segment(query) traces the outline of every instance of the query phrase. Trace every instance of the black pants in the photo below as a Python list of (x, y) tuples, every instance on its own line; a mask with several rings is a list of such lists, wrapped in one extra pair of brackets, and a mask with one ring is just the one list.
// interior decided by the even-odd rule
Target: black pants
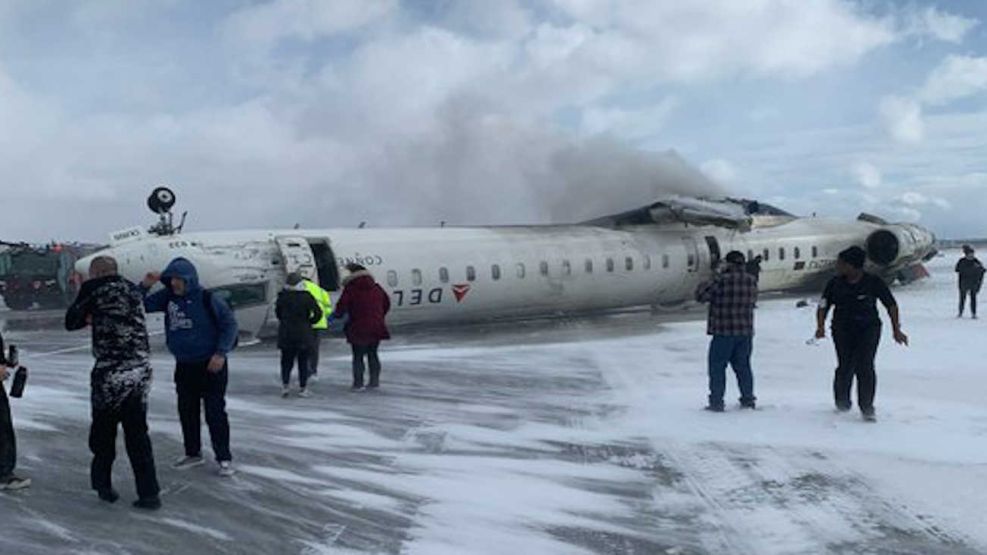
[(0, 385), (0, 479), (9, 476), (15, 468), (16, 464), (16, 440), (13, 427), (8, 397), (2, 385)]
[(89, 443), (93, 456), (91, 467), (91, 485), (96, 491), (109, 490), (112, 486), (111, 473), (116, 454), (116, 439), (118, 426), (122, 425), (124, 432), (125, 446), (134, 474), (138, 496), (142, 499), (157, 497), (159, 493), (159, 486), (156, 475), (152, 446), (148, 433), (147, 418), (147, 408), (142, 395), (134, 393), (118, 407), (113, 409), (93, 409)]
[(969, 294), (971, 312), (975, 317), (977, 314), (977, 301), (978, 289), (970, 287), (961, 286), (959, 292), (959, 315), (962, 315), (964, 311), (967, 297)]
[(297, 361), (299, 377), (299, 387), (305, 388), (310, 374), (309, 369), (309, 364), (311, 353), (311, 349), (307, 348), (283, 348), (281, 351), (281, 370), (282, 382), (284, 386), (288, 386), (290, 383), (291, 372), (296, 361)]
[(326, 330), (317, 330), (316, 329), (312, 348), (309, 354), (309, 377), (318, 374), (320, 358), (320, 348), (323, 336), (326, 332)]
[(381, 368), (378, 352), (379, 343), (371, 345), (351, 345), (353, 356), (352, 360), (353, 376), (353, 387), (363, 387), (364, 383), (364, 375), (366, 368), (364, 361), (365, 357), (369, 365), (369, 387), (378, 387)]
[(858, 405), (861, 410), (867, 412), (872, 411), (876, 388), (876, 375), (874, 361), (880, 341), (882, 327), (879, 323), (865, 326), (834, 326), (832, 331), (839, 365), (836, 369), (833, 388), (836, 405), (840, 408), (848, 408), (852, 406), (850, 398), (854, 377), (857, 381), (857, 389)]
[(185, 452), (187, 456), (201, 456), (201, 429), (200, 414), (204, 404), (206, 423), (209, 429), (212, 446), (217, 462), (231, 461), (230, 445), (230, 431), (228, 417), (225, 408), (225, 396), (228, 380), (228, 367), (227, 363), (219, 372), (212, 373), (207, 370), (208, 361), (199, 362), (177, 362), (175, 377), (178, 402), (178, 409), (183, 433)]

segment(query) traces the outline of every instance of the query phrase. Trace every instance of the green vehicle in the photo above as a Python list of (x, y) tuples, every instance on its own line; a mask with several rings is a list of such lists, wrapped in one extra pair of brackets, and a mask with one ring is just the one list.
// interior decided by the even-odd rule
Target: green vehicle
[(75, 297), (81, 280), (74, 270), (75, 261), (97, 250), (94, 246), (53, 244), (41, 246), (18, 243), (0, 242), (0, 292), (8, 308), (15, 311), (28, 310), (33, 308), (46, 309), (66, 308)]

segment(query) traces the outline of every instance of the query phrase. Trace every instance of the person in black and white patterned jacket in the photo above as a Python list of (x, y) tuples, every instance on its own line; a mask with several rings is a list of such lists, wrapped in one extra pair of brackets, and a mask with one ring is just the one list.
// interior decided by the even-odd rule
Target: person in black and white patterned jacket
[(134, 472), (139, 499), (134, 503), (135, 507), (154, 510), (160, 507), (159, 491), (151, 443), (147, 425), (147, 404), (152, 375), (149, 359), (150, 353), (142, 294), (135, 285), (118, 275), (116, 261), (108, 257), (98, 257), (91, 263), (89, 280), (84, 283), (75, 302), (67, 311), (65, 325), (69, 331), (84, 328), (87, 324), (92, 326), (92, 350), (96, 361), (91, 376), (92, 421), (89, 444), (94, 456), (91, 468), (92, 487), (102, 500), (112, 503), (119, 497), (111, 484), (111, 471), (115, 456), (116, 433), (119, 425), (123, 427), (127, 452)]

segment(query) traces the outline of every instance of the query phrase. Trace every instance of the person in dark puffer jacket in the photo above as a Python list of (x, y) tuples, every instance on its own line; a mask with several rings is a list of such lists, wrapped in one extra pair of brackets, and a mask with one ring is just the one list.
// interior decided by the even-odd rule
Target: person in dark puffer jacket
[(298, 273), (292, 273), (287, 275), (285, 288), (279, 293), (275, 308), (279, 323), (278, 340), (278, 347), (281, 351), (282, 396), (287, 398), (290, 393), (290, 379), (292, 368), (297, 360), (299, 379), (299, 397), (308, 397), (307, 383), (309, 376), (309, 363), (316, 345), (316, 330), (312, 327), (324, 318), (323, 309), (308, 290), (306, 284)]
[(151, 441), (148, 435), (147, 406), (152, 374), (149, 358), (150, 353), (142, 296), (136, 286), (118, 275), (116, 261), (108, 257), (98, 257), (91, 263), (89, 280), (84, 283), (76, 300), (66, 313), (65, 328), (71, 331), (92, 325), (92, 351), (96, 361), (91, 376), (92, 422), (89, 443), (94, 456), (91, 467), (91, 486), (102, 500), (112, 503), (119, 498), (111, 483), (111, 474), (115, 453), (117, 426), (123, 427), (127, 452), (133, 469), (139, 499), (134, 503), (135, 507), (154, 510), (161, 506)]
[(353, 390), (361, 390), (364, 385), (365, 364), (364, 359), (369, 363), (370, 377), (367, 388), (378, 388), (381, 368), (378, 352), (380, 341), (390, 338), (385, 319), (390, 307), (389, 296), (368, 271), (363, 266), (351, 263), (345, 267), (351, 273), (344, 281), (344, 290), (334, 310), (334, 318), (349, 317), (344, 329), (348, 341), (351, 345), (353, 356)]

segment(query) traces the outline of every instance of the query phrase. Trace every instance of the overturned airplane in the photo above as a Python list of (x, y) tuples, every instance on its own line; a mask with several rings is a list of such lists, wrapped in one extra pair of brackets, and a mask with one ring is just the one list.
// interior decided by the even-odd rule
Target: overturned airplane
[[(638, 209), (573, 225), (378, 229), (275, 230), (187, 233), (172, 224), (173, 192), (159, 187), (149, 200), (149, 206), (162, 220), (150, 230), (137, 227), (111, 234), (112, 246), (100, 253), (116, 257), (123, 275), (137, 282), (148, 272), (161, 270), (173, 257), (186, 257), (198, 266), (202, 284), (227, 299), (236, 311), (243, 331), (255, 335), (274, 320), (273, 303), (289, 272), (299, 272), (333, 293), (341, 289), (343, 267), (351, 261), (367, 267), (392, 297), (392, 323), (445, 323), (533, 317), (647, 306), (675, 305), (691, 299), (698, 282), (708, 279), (722, 256), (733, 249), (762, 259), (761, 290), (776, 291), (815, 287), (832, 274), (838, 252), (855, 244), (867, 250), (869, 269), (889, 280), (909, 281), (924, 273), (921, 263), (935, 255), (935, 236), (918, 225), (889, 222), (864, 214), (854, 221), (820, 218), (800, 218), (770, 205), (749, 200), (670, 197)], [(82, 259), (76, 269), (85, 274), (91, 259)]]

